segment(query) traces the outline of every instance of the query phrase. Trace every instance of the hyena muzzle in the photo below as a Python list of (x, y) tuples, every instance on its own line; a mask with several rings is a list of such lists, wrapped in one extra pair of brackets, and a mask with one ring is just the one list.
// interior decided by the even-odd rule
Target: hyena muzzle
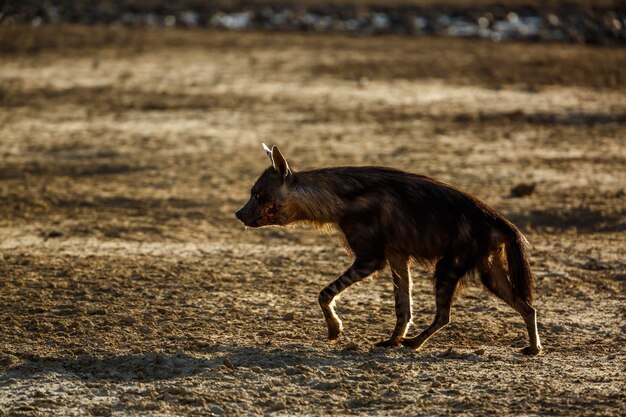
[[(350, 286), (389, 265), (392, 273), (395, 297), (396, 325), (389, 339), (381, 341), (376, 345), (388, 347), (400, 345), (418, 349), (435, 333), (449, 323), (453, 299), (462, 278), (469, 274), (477, 274), (485, 288), (521, 314), (528, 330), (530, 345), (521, 350), (525, 354), (538, 354), (541, 348), (536, 319), (536, 312), (532, 305), (534, 280), (526, 252), (527, 240), (512, 223), (480, 200), (454, 187), (425, 176), (382, 167), (340, 167), (294, 172), (276, 146), (271, 149), (262, 144), (272, 163), (261, 175), (251, 189), (251, 199), (235, 213), (237, 218), (249, 227), (285, 225), (298, 221), (334, 225), (343, 234), (346, 245), (355, 257), (353, 264), (342, 274), (319, 293), (319, 302), (327, 324), (329, 341), (336, 341), (342, 330), (342, 324), (334, 309), (334, 299)], [(405, 337), (412, 319), (411, 278), (409, 266), (411, 260), (434, 267), (434, 282), (436, 302), (436, 313), (433, 323), (415, 337)]]

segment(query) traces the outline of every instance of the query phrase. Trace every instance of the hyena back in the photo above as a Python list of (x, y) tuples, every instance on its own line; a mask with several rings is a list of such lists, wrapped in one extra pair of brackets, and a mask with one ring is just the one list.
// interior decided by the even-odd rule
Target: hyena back
[[(245, 225), (253, 227), (288, 224), (300, 221), (335, 225), (343, 234), (347, 245), (355, 257), (353, 264), (342, 274), (319, 293), (319, 302), (327, 324), (329, 341), (336, 341), (342, 330), (342, 325), (334, 310), (334, 300), (342, 291), (389, 264), (392, 274), (395, 294), (396, 324), (390, 338), (376, 344), (385, 347), (402, 345), (415, 349), (419, 348), (436, 332), (449, 323), (453, 298), (462, 277), (470, 273), (476, 273), (487, 290), (499, 297), (521, 315), (529, 332), (530, 344), (521, 351), (525, 354), (538, 354), (541, 348), (537, 327), (535, 309), (531, 306), (534, 280), (526, 253), (527, 242), (519, 230), (509, 221), (484, 203), (464, 192), (428, 177), (383, 167), (340, 167), (294, 172), (276, 146), (270, 149), (263, 145), (272, 162), (252, 187), (250, 200), (235, 214)], [(434, 266), (434, 281), (436, 300), (436, 315), (431, 325), (415, 337), (405, 337), (412, 318), (411, 279), (409, 264), (411, 260)]]

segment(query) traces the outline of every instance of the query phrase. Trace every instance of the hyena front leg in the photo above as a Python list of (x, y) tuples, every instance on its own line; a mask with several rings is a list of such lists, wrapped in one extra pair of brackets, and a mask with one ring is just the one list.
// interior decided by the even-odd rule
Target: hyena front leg
[(354, 262), (351, 267), (338, 278), (322, 290), (319, 295), (319, 303), (323, 312), (328, 328), (328, 340), (333, 341), (337, 339), (342, 330), (342, 324), (334, 310), (334, 298), (351, 285), (362, 280), (368, 276), (384, 267), (384, 261), (378, 260), (366, 260), (358, 258)]
[(399, 345), (401, 340), (406, 334), (412, 319), (411, 278), (408, 262), (408, 258), (404, 256), (389, 256), (388, 260), (391, 268), (393, 279), (395, 304), (396, 318), (397, 316), (396, 325), (390, 339), (376, 343), (376, 346), (383, 347), (391, 347)]

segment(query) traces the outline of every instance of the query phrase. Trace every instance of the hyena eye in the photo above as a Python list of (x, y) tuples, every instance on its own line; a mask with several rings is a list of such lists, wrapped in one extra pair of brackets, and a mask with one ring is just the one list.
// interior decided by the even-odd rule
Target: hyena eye
[(253, 193), (252, 196), (254, 199), (258, 201), (260, 197), (258, 193)]

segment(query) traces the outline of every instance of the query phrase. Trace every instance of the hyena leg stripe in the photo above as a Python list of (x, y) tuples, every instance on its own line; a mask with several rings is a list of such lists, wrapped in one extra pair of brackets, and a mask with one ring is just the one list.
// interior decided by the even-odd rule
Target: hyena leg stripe
[(319, 295), (326, 299), (329, 303), (333, 301), (333, 299), (351, 285), (362, 280), (377, 270), (381, 269), (380, 262), (372, 262), (355, 261), (355, 263), (345, 272), (338, 278), (322, 290), (321, 294)]
[(351, 285), (365, 278), (374, 272), (382, 268), (384, 264), (379, 261), (364, 261), (357, 259), (349, 269), (337, 279), (322, 290), (319, 295), (319, 302), (326, 320), (328, 331), (328, 336), (329, 340), (335, 340), (340, 334), (342, 329), (342, 325), (334, 310), (334, 298)]
[(405, 335), (408, 329), (412, 319), (411, 281), (410, 271), (408, 265), (408, 258), (399, 256), (397, 257), (389, 257), (389, 263), (391, 267), (393, 279), (396, 317), (396, 324), (392, 334), (389, 339), (377, 343), (376, 346), (388, 347), (397, 346)]
[(411, 278), (408, 269), (405, 271), (393, 271), (394, 292), (396, 315), (397, 320), (396, 325), (392, 334), (391, 339), (396, 339), (400, 337), (404, 337), (409, 327), (412, 316), (411, 285)]

